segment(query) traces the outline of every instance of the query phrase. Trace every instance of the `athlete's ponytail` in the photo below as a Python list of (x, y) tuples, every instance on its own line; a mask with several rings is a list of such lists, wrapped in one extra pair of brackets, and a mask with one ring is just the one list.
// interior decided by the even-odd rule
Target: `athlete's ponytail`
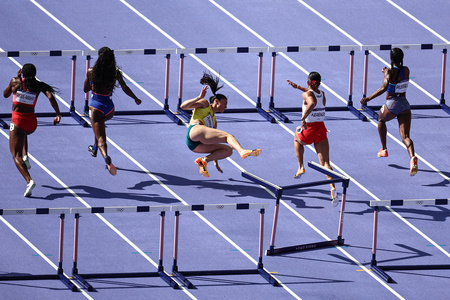
[(55, 88), (54, 88), (47, 84), (43, 82), (37, 80), (35, 77), (37, 73), (36, 68), (33, 64), (29, 63), (23, 65), (22, 70), (22, 74), (25, 85), (27, 89), (33, 92), (43, 92), (50, 91), (51, 93), (55, 93)]
[(392, 82), (396, 82), (399, 75), (399, 71), (397, 74), (397, 78), (394, 79), (394, 63), (398, 65), (400, 69), (401, 70), (403, 66), (403, 61), (404, 55), (403, 51), (399, 48), (394, 48), (390, 50), (391, 68), (390, 70), (391, 74), (391, 80)]
[(226, 96), (222, 94), (217, 94), (217, 91), (223, 87), (223, 85), (219, 86), (219, 77), (215, 77), (211, 74), (206, 72), (204, 72), (202, 77), (199, 82), (203, 85), (208, 85), (210, 88), (213, 94), (214, 95), (209, 98), (210, 103), (214, 102), (215, 99), (220, 100), (226, 98)]

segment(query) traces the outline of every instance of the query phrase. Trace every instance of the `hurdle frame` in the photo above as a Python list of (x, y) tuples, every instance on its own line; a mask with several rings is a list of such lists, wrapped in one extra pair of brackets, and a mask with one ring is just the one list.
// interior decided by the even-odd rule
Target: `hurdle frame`
[(70, 213), (70, 208), (25, 208), (23, 209), (0, 209), (0, 216), (7, 215), (44, 215), (59, 214), (60, 222), (59, 234), (58, 255), (58, 266), (56, 274), (28, 275), (0, 275), (0, 281), (45, 280), (60, 280), (68, 288), (73, 292), (79, 291), (77, 287), (65, 274), (62, 266), (63, 262), (63, 248), (65, 215)]
[[(61, 115), (65, 117), (70, 116), (76, 120), (77, 122), (86, 127), (88, 125), (81, 115), (75, 111), (75, 90), (76, 66), (77, 56), (81, 56), (83, 52), (82, 50), (37, 50), (35, 51), (8, 51), (0, 52), (0, 57), (16, 58), (17, 57), (71, 57), (71, 74), (70, 97), (70, 105), (69, 112), (61, 112)], [(2, 120), (2, 118), (11, 117), (11, 114), (0, 114), (0, 125), (5, 129), (9, 128), (8, 124)], [(52, 113), (34, 113), (38, 117), (52, 117), (56, 114)]]
[[(100, 278), (129, 278), (152, 277), (160, 277), (174, 289), (178, 289), (180, 288), (179, 284), (175, 281), (165, 271), (163, 265), (163, 249), (164, 239), (165, 217), (166, 211), (170, 211), (171, 206), (122, 206), (118, 207), (91, 207), (71, 208), (70, 212), (75, 215), (74, 238), (73, 263), (72, 274), (73, 278), (89, 291), (94, 291), (93, 286), (85, 279)], [(159, 251), (159, 261), (158, 270), (155, 272), (139, 272), (117, 273), (100, 273), (80, 274), (78, 271), (78, 245), (79, 223), (80, 213), (92, 214), (115, 213), (126, 213), (131, 212), (135, 213), (142, 212), (160, 212), (160, 228)]]
[(372, 243), (372, 252), (371, 267), (372, 271), (388, 283), (393, 283), (394, 281), (392, 277), (385, 272), (389, 270), (435, 270), (450, 269), (450, 265), (400, 265), (382, 266), (378, 265), (376, 258), (377, 243), (378, 229), (378, 216), (380, 207), (395, 206), (422, 205), (450, 205), (450, 199), (440, 198), (442, 199), (415, 199), (393, 200), (370, 200), (370, 206), (375, 208), (374, 209), (373, 238)]
[[(242, 172), (242, 176), (266, 188), (275, 194), (276, 200), (270, 245), (270, 249), (266, 251), (266, 255), (269, 256), (287, 253), (296, 252), (340, 245), (344, 245), (344, 240), (342, 236), (347, 187), (349, 186), (350, 179), (332, 170), (326, 168), (314, 162), (308, 162), (308, 166), (315, 170), (331, 177), (333, 179), (306, 183), (283, 186), (279, 186), (246, 171)], [(341, 182), (343, 187), (340, 215), (339, 220), (338, 235), (336, 240), (325, 241), (277, 248), (275, 248), (275, 238), (279, 212), (280, 202), (284, 190), (305, 188), (315, 186)]]
[[(442, 50), (442, 57), (441, 80), (440, 102), (438, 104), (418, 105), (410, 105), (411, 110), (418, 109), (441, 109), (450, 115), (450, 107), (445, 102), (445, 90), (446, 68), (446, 61), (448, 44), (441, 43), (439, 44), (393, 44), (371, 45), (366, 45), (362, 46), (362, 50), (365, 52), (364, 63), (363, 90), (363, 97), (367, 97), (368, 63), (369, 56), (371, 51), (390, 51), (391, 49), (396, 47), (405, 50)], [(378, 111), (382, 106), (372, 106), (362, 105), (362, 109), (374, 119), (378, 120)]]
[[(263, 250), (264, 220), (264, 212), (269, 203), (235, 203), (231, 204), (211, 204), (189, 205), (172, 205), (171, 210), (175, 212), (174, 237), (174, 245), (173, 258), (172, 275), (181, 281), (189, 289), (196, 287), (189, 280), (187, 277), (192, 276), (234, 275), (244, 275), (259, 274), (269, 283), (274, 286), (278, 286), (280, 285), (279, 281), (272, 276), (267, 270), (265, 270), (262, 262)], [(195, 211), (193, 212), (216, 210), (248, 210), (251, 209), (259, 209), (260, 216), (259, 231), (258, 263), (256, 269), (216, 270), (184, 271), (179, 271), (178, 260), (179, 221), (180, 211)]]

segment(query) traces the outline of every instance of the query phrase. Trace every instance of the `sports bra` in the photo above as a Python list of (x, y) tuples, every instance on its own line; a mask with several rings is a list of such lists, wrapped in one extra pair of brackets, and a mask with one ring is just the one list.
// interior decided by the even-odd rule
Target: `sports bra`
[(388, 93), (405, 93), (409, 85), (409, 79), (405, 79), (404, 76), (404, 69), (403, 67), (400, 69), (398, 67), (394, 66), (394, 68), (400, 70), (400, 80), (399, 82), (395, 84), (389, 82), (389, 84), (387, 90)]
[(29, 106), (34, 108), (36, 104), (38, 96), (38, 93), (29, 91), (26, 87), (25, 85), (24, 78), (22, 78), (22, 89), (18, 89), (14, 95), (13, 93), (13, 104), (16, 104)]

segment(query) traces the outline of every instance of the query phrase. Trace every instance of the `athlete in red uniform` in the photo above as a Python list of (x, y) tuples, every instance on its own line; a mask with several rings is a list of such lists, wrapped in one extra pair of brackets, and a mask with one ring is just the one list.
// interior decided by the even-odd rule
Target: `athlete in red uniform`
[(33, 133), (37, 127), (37, 120), (34, 112), (37, 99), (41, 92), (46, 95), (57, 115), (53, 121), (53, 125), (59, 124), (61, 117), (59, 107), (54, 96), (55, 90), (47, 84), (36, 79), (36, 67), (32, 64), (26, 64), (18, 72), (16, 77), (12, 78), (10, 82), (2, 94), (6, 99), (13, 93), (13, 100), (12, 117), (10, 127), (10, 150), (17, 168), (27, 182), (27, 187), (24, 196), (30, 197), (33, 189), (36, 185), (32, 179), (28, 171), (31, 167), (28, 160), (28, 146), (27, 135)]
[[(294, 147), (298, 163), (298, 169), (293, 178), (300, 178), (305, 172), (303, 161), (304, 145), (309, 145), (314, 143), (315, 148), (321, 165), (331, 170), (329, 159), (329, 145), (327, 135), (327, 130), (324, 123), (325, 115), (326, 97), (323, 91), (318, 89), (321, 82), (321, 77), (319, 73), (315, 72), (311, 72), (308, 77), (307, 88), (298, 85), (288, 80), (288, 84), (297, 89), (303, 90), (302, 99), (303, 97), (301, 126), (297, 128), (294, 139)], [(334, 185), (330, 184), (332, 203), (334, 207), (339, 203), (339, 197)], [(332, 178), (327, 176), (328, 180)]]

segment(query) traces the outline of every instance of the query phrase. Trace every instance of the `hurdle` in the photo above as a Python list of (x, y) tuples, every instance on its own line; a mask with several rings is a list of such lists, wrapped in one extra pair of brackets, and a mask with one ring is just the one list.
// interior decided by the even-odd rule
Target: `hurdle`
[[(440, 100), (438, 104), (432, 105), (410, 105), (411, 109), (441, 109), (450, 115), (450, 108), (445, 102), (445, 89), (446, 69), (446, 65), (447, 49), (450, 45), (442, 43), (443, 44), (394, 44), (372, 45), (365, 45), (361, 47), (364, 52), (364, 64), (363, 87), (363, 97), (367, 97), (367, 85), (368, 63), (370, 51), (389, 51), (393, 48), (397, 47), (403, 50), (442, 50), (442, 58), (441, 81), (441, 87)], [(374, 119), (378, 119), (378, 111), (382, 106), (371, 106), (363, 105), (362, 109), (367, 113)]]
[(60, 221), (59, 238), (59, 244), (58, 249), (59, 253), (58, 258), (58, 266), (56, 274), (28, 275), (0, 275), (0, 281), (45, 280), (59, 280), (69, 288), (73, 292), (77, 291), (78, 289), (72, 281), (64, 273), (62, 265), (63, 263), (63, 251), (64, 229), (64, 225), (65, 215), (70, 213), (70, 208), (26, 208), (22, 209), (0, 209), (0, 216), (7, 215), (14, 215), (18, 216), (23, 215), (44, 215), (59, 214)]
[(326, 111), (349, 111), (363, 121), (367, 121), (367, 117), (354, 107), (352, 99), (353, 87), (354, 53), (360, 50), (360, 46), (354, 45), (331, 45), (327, 46), (295, 46), (269, 47), (269, 52), (272, 52), (272, 61), (271, 84), (269, 108), (270, 112), (277, 116), (278, 119), (286, 123), (291, 121), (281, 112), (301, 112), (301, 106), (297, 107), (283, 107), (275, 108), (274, 99), (274, 89), (275, 67), (275, 58), (278, 52), (288, 53), (303, 52), (332, 52), (349, 51), (350, 56), (349, 73), (349, 78), (348, 99), (346, 107), (326, 107)]
[[(75, 89), (76, 67), (76, 63), (77, 57), (82, 55), (82, 50), (39, 50), (37, 51), (10, 51), (0, 52), (0, 57), (7, 57), (11, 58), (18, 57), (58, 57), (67, 56), (71, 57), (72, 64), (71, 69), (71, 91), (70, 100), (71, 104), (68, 113), (61, 112), (61, 116), (70, 116), (74, 118), (77, 122), (86, 127), (87, 124), (83, 117), (75, 111)], [(2, 114), (0, 116), (0, 123), (4, 129), (10, 128), (1, 118), (11, 117), (11, 114)], [(36, 117), (53, 117), (55, 113), (36, 113)]]
[[(162, 110), (149, 110), (115, 111), (115, 115), (148, 115), (165, 114), (173, 121), (179, 125), (183, 124), (185, 120), (178, 112), (174, 112), (170, 109), (169, 104), (169, 83), (170, 67), (171, 55), (176, 54), (176, 49), (155, 49), (118, 49), (112, 50), (115, 55), (142, 55), (146, 56), (159, 55), (164, 55), (165, 59), (164, 91), (164, 103), (162, 106)], [(98, 50), (83, 50), (83, 56), (86, 56), (86, 72), (90, 65), (90, 61), (92, 57), (98, 55)], [(84, 110), (87, 114), (89, 109), (88, 102), (89, 97), (87, 92), (85, 96)]]
[(372, 245), (372, 251), (371, 268), (374, 272), (376, 274), (384, 280), (389, 283), (393, 283), (394, 282), (391, 276), (390, 276), (384, 271), (393, 270), (435, 270), (450, 269), (450, 265), (400, 265), (382, 266), (378, 265), (376, 258), (377, 243), (378, 227), (378, 216), (380, 207), (393, 206), (402, 206), (425, 205), (450, 205), (450, 199), (406, 199), (404, 200), (374, 200), (370, 201), (370, 206), (375, 208), (374, 209), (373, 240)]
[[(344, 240), (342, 237), (343, 226), (346, 195), (346, 190), (349, 185), (350, 179), (332, 170), (330, 170), (314, 162), (308, 162), (308, 166), (315, 170), (320, 172), (332, 178), (333, 179), (285, 186), (279, 186), (246, 171), (242, 172), (242, 176), (266, 188), (275, 194), (276, 200), (274, 215), (270, 245), (270, 249), (266, 251), (266, 255), (269, 256), (285, 253), (296, 252), (340, 245), (344, 245)], [(290, 246), (278, 248), (275, 248), (275, 238), (278, 219), (280, 200), (284, 190), (307, 188), (313, 186), (326, 185), (341, 182), (343, 187), (339, 224), (338, 231), (338, 235), (336, 240), (325, 241), (313, 243)]]
[[(174, 289), (179, 289), (180, 287), (178, 283), (172, 279), (172, 277), (164, 271), (163, 262), (164, 229), (165, 225), (165, 215), (166, 211), (170, 211), (171, 206), (124, 206), (122, 207), (91, 207), (71, 208), (70, 213), (75, 215), (74, 238), (73, 263), (72, 274), (73, 279), (79, 282), (84, 287), (91, 291), (95, 289), (91, 286), (86, 279), (99, 278), (128, 278), (151, 277), (160, 277)], [(78, 271), (78, 247), (79, 225), (80, 213), (91, 214), (116, 213), (138, 213), (140, 212), (160, 212), (160, 229), (159, 252), (159, 261), (158, 270), (154, 272), (115, 273), (100, 273), (80, 274)]]
[(183, 66), (185, 55), (188, 54), (192, 56), (198, 54), (209, 54), (216, 53), (214, 54), (233, 53), (258, 53), (258, 69), (256, 105), (255, 108), (247, 109), (226, 109), (224, 113), (238, 113), (257, 112), (264, 117), (264, 118), (272, 123), (275, 123), (275, 118), (271, 115), (270, 111), (263, 109), (261, 103), (261, 93), (262, 71), (263, 53), (268, 51), (268, 47), (213, 47), (209, 48), (177, 48), (175, 53), (180, 54), (180, 64), (179, 87), (178, 108), (178, 112), (183, 115), (190, 117), (187, 113), (179, 108), (180, 104), (181, 106), (182, 98), (183, 74), (184, 70)]
[[(265, 210), (268, 204), (266, 203), (235, 203), (231, 204), (213, 204), (191, 205), (173, 205), (171, 209), (175, 214), (173, 264), (171, 275), (182, 281), (187, 288), (194, 288), (194, 285), (189, 281), (188, 276), (201, 276), (224, 275), (242, 275), (259, 274), (273, 286), (279, 286), (280, 284), (269, 272), (265, 270), (262, 262), (263, 250), (264, 218)], [(182, 271), (179, 270), (178, 261), (178, 248), (180, 216), (180, 211), (193, 211), (197, 212), (201, 211), (222, 210), (247, 210), (250, 209), (259, 209), (260, 216), (259, 239), (259, 247), (257, 268), (251, 269), (223, 270)]]

